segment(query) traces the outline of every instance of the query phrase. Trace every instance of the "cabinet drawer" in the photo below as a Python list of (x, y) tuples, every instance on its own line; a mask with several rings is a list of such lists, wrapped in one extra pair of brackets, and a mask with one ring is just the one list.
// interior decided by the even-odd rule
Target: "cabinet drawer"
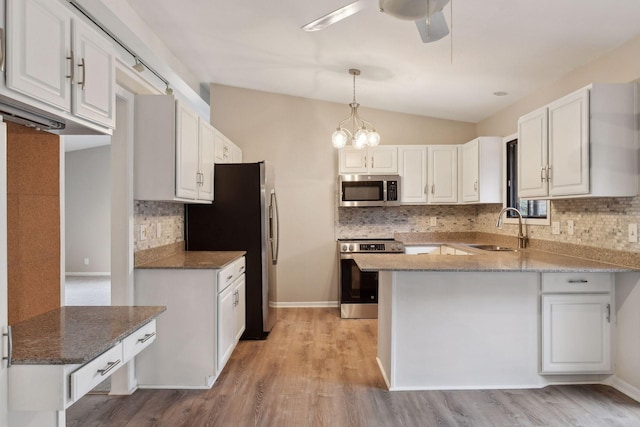
[(613, 277), (612, 273), (547, 273), (542, 275), (542, 293), (583, 293), (606, 292), (611, 292), (611, 288), (613, 283)]
[(217, 291), (221, 292), (234, 282), (239, 276), (245, 272), (245, 257), (241, 257), (241, 258), (235, 261), (223, 269), (218, 272), (217, 279)]
[(79, 399), (96, 386), (107, 378), (123, 365), (123, 347), (121, 342), (119, 344), (108, 350), (71, 374), (70, 379), (70, 397), (72, 401)]
[(123, 363), (126, 363), (148, 346), (156, 340), (156, 323), (155, 319), (149, 323), (134, 332), (123, 340)]

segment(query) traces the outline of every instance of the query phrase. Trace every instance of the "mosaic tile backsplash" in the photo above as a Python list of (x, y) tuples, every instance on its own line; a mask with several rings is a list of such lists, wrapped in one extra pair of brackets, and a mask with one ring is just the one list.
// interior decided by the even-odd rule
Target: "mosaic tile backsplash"
[[(363, 208), (336, 208), (335, 231), (336, 238), (392, 237), (394, 232), (429, 232), (472, 231), (517, 236), (517, 225), (505, 224), (501, 230), (494, 225), (502, 207), (499, 203), (490, 205), (469, 205), (411, 206)], [(640, 243), (629, 243), (627, 238), (628, 224), (633, 223), (640, 224), (640, 196), (631, 198), (595, 198), (556, 200), (551, 202), (551, 221), (560, 221), (560, 235), (551, 234), (551, 226), (527, 226), (527, 234), (530, 238), (623, 251), (640, 253)], [(574, 235), (568, 235), (567, 228), (567, 220), (574, 220)], [(430, 217), (436, 217), (436, 227), (430, 225)]]
[[(517, 225), (505, 224), (502, 229), (495, 228), (495, 222), (502, 205), (432, 205), (356, 208), (335, 208), (335, 238), (361, 238), (392, 237), (395, 232), (482, 232), (517, 236)], [(640, 243), (628, 243), (627, 238), (628, 223), (640, 223), (640, 196), (631, 198), (598, 198), (558, 200), (551, 202), (551, 220), (561, 222), (560, 235), (552, 235), (550, 226), (527, 226), (527, 234), (529, 238), (640, 253)], [(135, 201), (135, 251), (142, 250), (184, 241), (183, 215), (184, 205), (175, 203)], [(143, 224), (148, 226), (148, 239), (140, 241), (140, 231)], [(567, 233), (567, 220), (574, 220), (574, 236)], [(155, 236), (158, 222), (161, 226), (161, 236)], [(436, 226), (431, 225), (431, 217), (436, 217)]]
[[(184, 240), (184, 205), (179, 203), (142, 201), (135, 201), (134, 208), (134, 240), (135, 251), (153, 248), (182, 241)], [(147, 240), (141, 240), (141, 229), (143, 226), (147, 227)], [(157, 235), (157, 224), (160, 224), (160, 236)]]

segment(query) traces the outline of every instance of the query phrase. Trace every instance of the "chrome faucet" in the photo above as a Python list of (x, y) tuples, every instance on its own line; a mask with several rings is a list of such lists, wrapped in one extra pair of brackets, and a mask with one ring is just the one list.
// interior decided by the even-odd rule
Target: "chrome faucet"
[(519, 230), (518, 235), (518, 249), (522, 249), (526, 247), (527, 239), (526, 235), (523, 232), (523, 225), (522, 216), (520, 212), (516, 209), (511, 207), (507, 207), (502, 209), (498, 216), (497, 222), (495, 227), (502, 228), (503, 218), (503, 214), (508, 211), (512, 211), (516, 213), (518, 217)]

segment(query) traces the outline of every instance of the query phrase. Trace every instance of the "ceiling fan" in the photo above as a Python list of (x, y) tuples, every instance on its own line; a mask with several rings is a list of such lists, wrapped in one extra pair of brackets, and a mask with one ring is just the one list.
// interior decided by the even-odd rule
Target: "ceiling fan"
[[(416, 21), (415, 22), (423, 42), (426, 43), (437, 41), (449, 34), (449, 29), (443, 14), (442, 10), (450, 0), (379, 0), (379, 7), (381, 12), (386, 13), (399, 19)], [(360, 11), (365, 7), (364, 2), (357, 0), (349, 4), (317, 19), (301, 27), (304, 31), (317, 31), (344, 19)]]

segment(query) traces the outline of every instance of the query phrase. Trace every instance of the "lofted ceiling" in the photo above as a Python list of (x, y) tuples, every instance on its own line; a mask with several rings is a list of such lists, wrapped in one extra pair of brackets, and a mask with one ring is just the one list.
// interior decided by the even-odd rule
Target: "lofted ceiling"
[[(352, 1), (348, 0), (184, 0), (127, 0), (130, 5), (176, 56), (203, 83), (215, 83), (348, 104), (352, 97), (352, 78), (348, 73), (348, 68), (359, 68), (362, 72), (356, 81), (358, 102), (367, 107), (441, 118), (477, 122), (611, 50), (640, 35), (640, 0), (454, 0), (445, 7), (444, 14), (453, 34), (433, 43), (423, 44), (413, 22), (400, 20), (378, 11), (378, 0), (360, 0), (366, 7), (360, 12), (319, 32), (303, 32), (301, 26)], [(501, 91), (509, 95), (498, 97), (493, 94)]]

